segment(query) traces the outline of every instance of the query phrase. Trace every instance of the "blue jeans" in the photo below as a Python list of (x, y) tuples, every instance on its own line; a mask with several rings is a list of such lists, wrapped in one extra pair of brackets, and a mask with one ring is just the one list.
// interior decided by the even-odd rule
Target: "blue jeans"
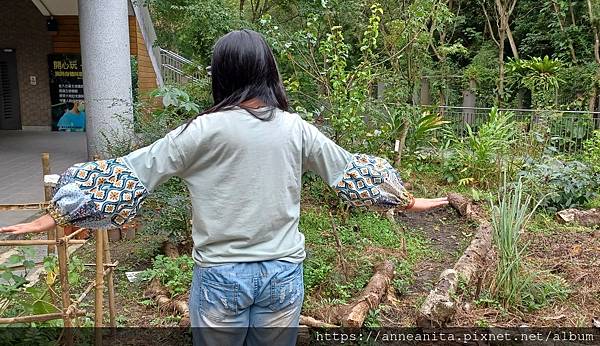
[(269, 261), (231, 264), (209, 267), (195, 266), (189, 304), (194, 345), (295, 345), (299, 321), (304, 295), (302, 264), (275, 260)]

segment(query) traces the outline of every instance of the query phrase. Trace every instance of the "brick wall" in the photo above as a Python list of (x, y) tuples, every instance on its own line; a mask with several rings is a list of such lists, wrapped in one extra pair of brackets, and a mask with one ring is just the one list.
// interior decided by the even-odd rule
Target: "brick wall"
[[(46, 19), (39, 11), (31, 1), (0, 0), (0, 48), (13, 48), (16, 52), (17, 65), (21, 107), (21, 122), (23, 126), (50, 126), (50, 105), (49, 80), (47, 56), (52, 50), (52, 38), (46, 27)], [(37, 76), (37, 85), (30, 85), (29, 76)]]

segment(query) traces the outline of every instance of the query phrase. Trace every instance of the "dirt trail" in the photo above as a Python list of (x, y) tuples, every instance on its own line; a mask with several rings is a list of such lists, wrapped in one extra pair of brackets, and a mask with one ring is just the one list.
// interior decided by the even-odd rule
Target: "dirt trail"
[(381, 308), (380, 318), (382, 326), (390, 327), (401, 326), (414, 326), (417, 310), (437, 280), (444, 269), (452, 267), (454, 263), (468, 244), (474, 233), (474, 227), (458, 215), (456, 211), (449, 207), (421, 213), (408, 213), (399, 215), (396, 219), (408, 232), (418, 232), (431, 241), (432, 254), (415, 264), (413, 271), (413, 277), (405, 292), (396, 296), (397, 300)]

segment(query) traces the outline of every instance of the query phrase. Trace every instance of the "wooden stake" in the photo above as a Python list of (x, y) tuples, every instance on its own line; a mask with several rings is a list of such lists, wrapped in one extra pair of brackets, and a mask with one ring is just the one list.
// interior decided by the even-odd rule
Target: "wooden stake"
[(102, 336), (103, 316), (103, 290), (104, 286), (103, 265), (104, 261), (103, 260), (104, 255), (103, 246), (103, 240), (102, 231), (96, 231), (96, 269), (95, 302), (95, 345), (102, 345)]
[[(110, 323), (111, 327), (116, 328), (116, 312), (114, 290), (114, 281), (113, 272), (112, 270), (108, 272), (108, 291), (109, 309)], [(108, 231), (103, 229), (102, 233), (102, 237), (104, 249), (104, 255), (105, 265), (110, 265), (112, 261), (110, 252), (108, 236)]]
[[(41, 158), (42, 162), (42, 183), (44, 187), (44, 201), (49, 202), (52, 197), (52, 189), (50, 186), (46, 186), (44, 179), (45, 176), (50, 174), (49, 153), (43, 153)], [(56, 233), (55, 227), (47, 231), (47, 239), (50, 240), (56, 239)], [(48, 245), (47, 250), (48, 255), (49, 255), (55, 252), (55, 246), (51, 245)]]
[[(67, 346), (73, 345), (72, 324), (71, 318), (67, 312), (71, 304), (70, 299), (70, 292), (68, 278), (68, 241), (62, 241), (57, 244), (58, 261), (59, 265), (62, 302), (62, 310), (65, 332), (65, 342)], [(56, 236), (61, 239), (64, 239), (64, 228), (60, 226), (56, 226)]]

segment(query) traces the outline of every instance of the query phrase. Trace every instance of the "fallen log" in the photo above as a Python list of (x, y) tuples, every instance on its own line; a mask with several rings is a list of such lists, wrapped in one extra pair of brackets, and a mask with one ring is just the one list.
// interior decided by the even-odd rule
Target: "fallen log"
[(154, 299), (160, 309), (163, 309), (169, 311), (175, 311), (182, 315), (182, 319), (179, 326), (187, 326), (182, 324), (189, 324), (189, 307), (187, 302), (179, 299), (174, 299), (170, 298), (167, 290), (157, 279), (153, 279), (144, 293), (144, 297)]
[(337, 328), (338, 326), (321, 321), (308, 316), (305, 316), (301, 315), (300, 318), (299, 324), (302, 325), (313, 328)]
[(358, 328), (362, 326), (370, 310), (376, 308), (381, 302), (386, 295), (389, 286), (394, 277), (394, 264), (390, 261), (387, 260), (375, 268), (375, 273), (372, 277), (364, 290), (357, 300), (351, 305), (346, 308), (342, 309), (342, 313), (339, 316), (340, 324), (344, 327), (354, 327)]
[(165, 240), (162, 245), (162, 250), (165, 256), (172, 258), (176, 258), (180, 256), (179, 251), (176, 245), (170, 241), (169, 240)]
[(557, 221), (564, 223), (576, 223), (582, 226), (587, 227), (591, 227), (596, 225), (600, 225), (600, 209), (579, 210), (577, 209), (571, 208), (557, 212), (556, 217)]
[(470, 244), (452, 268), (443, 271), (436, 285), (430, 292), (420, 309), (416, 324), (421, 327), (437, 327), (445, 325), (456, 313), (458, 303), (456, 293), (460, 280), (465, 284), (471, 283), (486, 266), (492, 246), (493, 233), (491, 224), (482, 218), (483, 212), (478, 208), (474, 208), (468, 200), (462, 196), (457, 194), (448, 195), (450, 205), (455, 208), (470, 221), (476, 221), (480, 223), (475, 235)]

